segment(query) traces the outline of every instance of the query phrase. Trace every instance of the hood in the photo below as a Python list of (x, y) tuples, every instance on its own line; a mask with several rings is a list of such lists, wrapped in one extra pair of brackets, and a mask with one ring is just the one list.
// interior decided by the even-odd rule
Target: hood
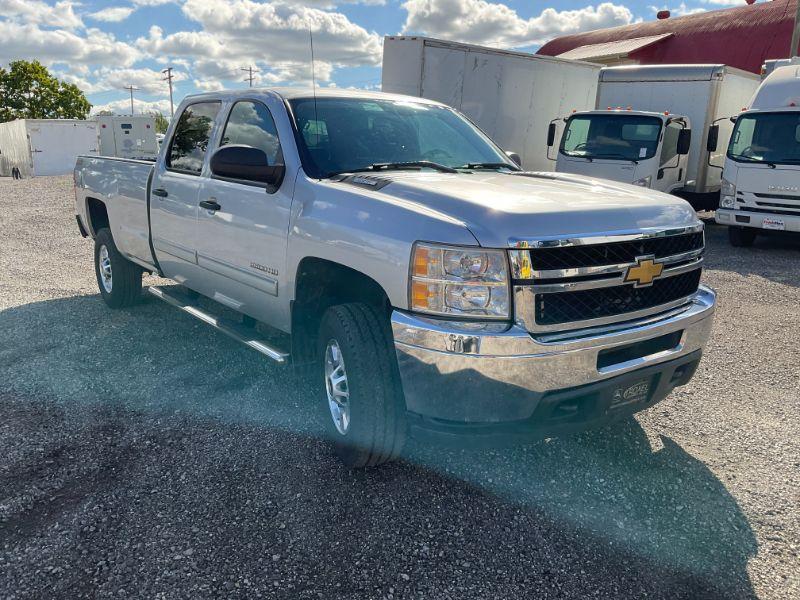
[(484, 247), (508, 248), (511, 239), (576, 237), (594, 234), (630, 232), (648, 228), (666, 228), (690, 226), (699, 223), (694, 210), (684, 201), (676, 197), (639, 187), (569, 174), (540, 172), (520, 173), (477, 172), (452, 174), (432, 172), (404, 171), (348, 176), (336, 185), (350, 185), (386, 201), (398, 200), (419, 205), (421, 209), (433, 210), (464, 224)]
[(738, 191), (748, 193), (766, 193), (780, 195), (784, 194), (800, 196), (800, 185), (798, 181), (798, 167), (794, 165), (778, 165), (773, 169), (766, 165), (743, 166), (739, 163), (735, 184)]
[(569, 158), (559, 154), (558, 163), (558, 171), (571, 174), (582, 175), (625, 183), (631, 183), (646, 176), (654, 170), (652, 163), (653, 159), (642, 160), (637, 164), (630, 161), (593, 158), (591, 161), (585, 159)]

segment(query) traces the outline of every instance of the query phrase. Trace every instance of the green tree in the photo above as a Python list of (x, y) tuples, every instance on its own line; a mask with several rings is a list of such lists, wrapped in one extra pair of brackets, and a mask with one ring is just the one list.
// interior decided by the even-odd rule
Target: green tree
[(153, 111), (151, 114), (155, 120), (155, 128), (156, 132), (161, 134), (165, 134), (169, 125), (169, 120), (161, 113), (157, 111)]
[(26, 118), (38, 119), (47, 118), (71, 118), (84, 119), (88, 116), (91, 106), (83, 93), (76, 85), (60, 81), (51, 75), (45, 66), (36, 60), (32, 61), (19, 60), (10, 62), (8, 70), (0, 68), (0, 122)]

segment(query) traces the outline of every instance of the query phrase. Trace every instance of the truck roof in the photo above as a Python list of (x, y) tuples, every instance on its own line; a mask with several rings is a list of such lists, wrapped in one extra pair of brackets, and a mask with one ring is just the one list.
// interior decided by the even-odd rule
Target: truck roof
[(190, 99), (229, 99), (249, 97), (264, 95), (276, 96), (282, 99), (287, 100), (306, 98), (353, 98), (383, 100), (412, 100), (420, 103), (436, 105), (443, 105), (439, 102), (423, 98), (373, 91), (318, 87), (314, 90), (310, 87), (272, 87), (268, 88), (253, 88), (230, 90), (224, 90), (191, 95), (185, 98)]
[(800, 65), (793, 64), (776, 68), (771, 74), (766, 77), (754, 95), (749, 108), (755, 110), (791, 109), (800, 105)]
[(657, 117), (662, 119), (672, 117), (686, 117), (684, 115), (652, 111), (634, 110), (632, 109), (611, 107), (607, 109), (599, 109), (584, 111), (578, 111), (572, 114), (579, 114), (583, 115), (588, 114), (619, 114), (637, 116), (644, 116)]
[(632, 65), (605, 67), (601, 70), (599, 78), (601, 82), (689, 81), (710, 81), (716, 79), (722, 79), (726, 73), (736, 74), (751, 79), (758, 79), (758, 75), (721, 64), (664, 64), (660, 65)]

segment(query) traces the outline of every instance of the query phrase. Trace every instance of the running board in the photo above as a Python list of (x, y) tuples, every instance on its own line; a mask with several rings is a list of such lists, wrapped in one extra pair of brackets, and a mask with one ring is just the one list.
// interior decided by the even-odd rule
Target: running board
[(158, 287), (150, 286), (146, 290), (154, 296), (213, 327), (233, 339), (253, 349), (276, 362), (282, 364), (287, 364), (290, 354), (276, 348), (263, 339), (255, 329), (214, 315), (200, 308), (186, 295), (180, 292)]

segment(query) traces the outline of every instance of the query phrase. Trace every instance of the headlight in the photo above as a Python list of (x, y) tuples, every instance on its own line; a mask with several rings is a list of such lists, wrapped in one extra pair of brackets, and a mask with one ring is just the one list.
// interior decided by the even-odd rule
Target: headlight
[(736, 188), (734, 184), (723, 178), (721, 181), (720, 202), (720, 207), (731, 209), (735, 208), (735, 198)]
[(640, 179), (633, 182), (633, 185), (635, 185), (643, 187), (650, 187), (652, 177), (649, 175), (645, 177)]
[(506, 253), (501, 250), (488, 250), (477, 248), (459, 248), (417, 242), (413, 247), (410, 283), (410, 309), (434, 315), (505, 319), (510, 318), (508, 267)]

